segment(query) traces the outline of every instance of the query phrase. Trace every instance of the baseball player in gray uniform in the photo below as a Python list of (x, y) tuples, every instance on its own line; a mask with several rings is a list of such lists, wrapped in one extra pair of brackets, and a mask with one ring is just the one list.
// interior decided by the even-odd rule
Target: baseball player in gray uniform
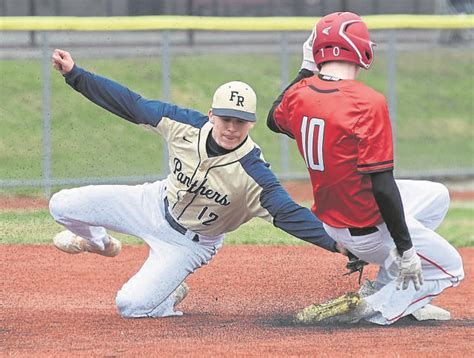
[(107, 229), (135, 236), (144, 240), (150, 248), (149, 256), (138, 272), (125, 283), (116, 295), (116, 303), (119, 313), (124, 317), (162, 317), (183, 314), (174, 308), (186, 295), (189, 289), (184, 282), (187, 276), (211, 260), (221, 246), (226, 232), (232, 231), (256, 216), (271, 222), (277, 227), (297, 237), (333, 252), (346, 251), (328, 236), (319, 220), (307, 209), (296, 204), (282, 187), (264, 160), (260, 149), (248, 135), (256, 120), (256, 94), (248, 84), (236, 81), (223, 84), (215, 92), (208, 115), (156, 100), (146, 99), (117, 83), (76, 66), (70, 54), (62, 50), (54, 50), (52, 57), (53, 66), (65, 77), (66, 83), (96, 104), (129, 121), (150, 128), (163, 136), (168, 143), (170, 175), (163, 180), (136, 186), (118, 185), (87, 186), (58, 192), (50, 199), (50, 211), (55, 220), (68, 229), (55, 236), (54, 243), (57, 248), (71, 254), (90, 252), (111, 257), (121, 252), (121, 243), (107, 233)]

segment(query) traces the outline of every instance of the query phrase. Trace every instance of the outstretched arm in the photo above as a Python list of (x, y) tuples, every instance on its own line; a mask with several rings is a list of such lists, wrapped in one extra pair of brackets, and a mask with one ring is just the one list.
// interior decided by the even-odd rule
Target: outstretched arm
[(268, 164), (261, 157), (261, 150), (255, 146), (253, 151), (248, 154), (241, 159), (240, 163), (247, 174), (253, 179), (253, 184), (247, 189), (248, 197), (247, 207), (251, 210), (253, 217), (256, 216), (273, 223), (273, 225), (297, 238), (311, 243), (332, 252), (339, 252), (347, 254), (343, 247), (339, 245), (328, 235), (324, 228), (322, 223), (310, 210), (295, 203), (270, 169)]
[(59, 71), (65, 78), (67, 83), (77, 91), (96, 104), (109, 111), (131, 122), (138, 124), (148, 124), (156, 127), (162, 117), (167, 117), (174, 120), (183, 121), (203, 120), (204, 115), (198, 112), (194, 111), (156, 100), (151, 100), (147, 99), (118, 83), (87, 71), (77, 66), (71, 56), (67, 51), (59, 50), (54, 50), (52, 57), (53, 67)]

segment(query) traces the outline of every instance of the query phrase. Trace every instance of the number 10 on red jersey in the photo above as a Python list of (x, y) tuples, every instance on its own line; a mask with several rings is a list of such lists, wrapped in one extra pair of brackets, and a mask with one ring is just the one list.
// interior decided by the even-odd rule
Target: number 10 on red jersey
[(323, 145), (324, 139), (324, 134), (325, 120), (318, 118), (314, 118), (308, 119), (308, 117), (304, 115), (301, 126), (301, 134), (303, 153), (304, 158), (307, 168), (320, 171), (324, 171)]

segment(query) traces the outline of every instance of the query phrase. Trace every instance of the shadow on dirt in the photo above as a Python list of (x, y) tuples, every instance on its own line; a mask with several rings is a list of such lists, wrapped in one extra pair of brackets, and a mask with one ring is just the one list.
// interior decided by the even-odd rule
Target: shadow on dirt
[(465, 319), (445, 321), (436, 321), (432, 320), (422, 321), (418, 321), (414, 318), (410, 316), (402, 318), (393, 324), (388, 326), (382, 326), (364, 321), (356, 324), (344, 324), (330, 323), (332, 324), (325, 323), (307, 324), (295, 323), (292, 316), (283, 316), (279, 317), (275, 317), (266, 319), (257, 320), (255, 324), (274, 327), (292, 327), (327, 330), (344, 330), (357, 328), (370, 329), (385, 329), (393, 327), (393, 328), (416, 327), (427, 327), (431, 328), (436, 327), (474, 327), (474, 320), (470, 319)]

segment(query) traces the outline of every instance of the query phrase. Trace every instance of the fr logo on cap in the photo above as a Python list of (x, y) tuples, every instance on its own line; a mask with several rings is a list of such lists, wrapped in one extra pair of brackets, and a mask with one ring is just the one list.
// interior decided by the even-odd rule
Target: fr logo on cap
[(253, 89), (246, 83), (238, 81), (231, 81), (220, 86), (214, 93), (212, 105), (212, 111), (214, 115), (225, 117), (231, 117), (253, 122), (256, 121), (256, 95)]

